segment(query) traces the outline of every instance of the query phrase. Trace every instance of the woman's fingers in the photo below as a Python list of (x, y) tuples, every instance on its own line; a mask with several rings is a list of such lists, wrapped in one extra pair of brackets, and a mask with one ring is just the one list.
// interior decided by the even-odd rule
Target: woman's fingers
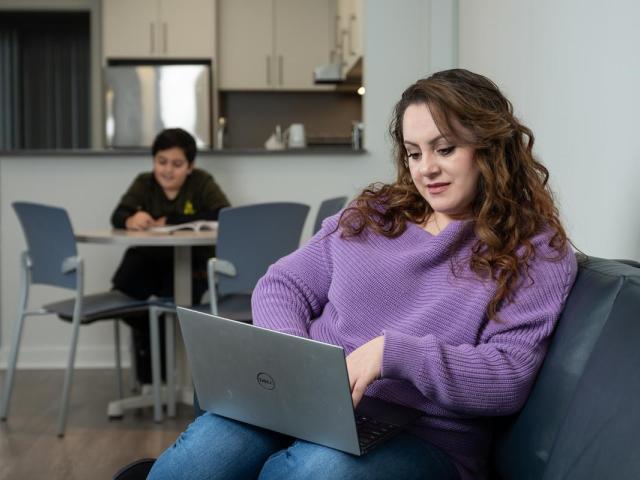
[(358, 405), (364, 395), (365, 392), (368, 385), (361, 382), (360, 383), (356, 382), (356, 383), (352, 389), (352, 400), (354, 408)]
[(347, 363), (347, 368), (354, 407), (359, 403), (367, 388), (371, 383), (380, 377), (382, 358), (384, 343), (384, 337), (379, 336), (361, 346), (349, 354), (346, 359)]

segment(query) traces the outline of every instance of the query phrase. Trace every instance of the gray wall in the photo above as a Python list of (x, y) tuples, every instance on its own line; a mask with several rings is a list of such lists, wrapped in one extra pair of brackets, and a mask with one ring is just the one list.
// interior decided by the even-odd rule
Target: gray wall
[(537, 141), (535, 151), (548, 167), (567, 227), (576, 245), (587, 254), (604, 257), (640, 259), (640, 187), (640, 143), (638, 113), (640, 109), (640, 27), (640, 3), (630, 0), (607, 2), (600, 0), (543, 0), (535, 1), (491, 0), (459, 0), (459, 65), (484, 74), (498, 83), (514, 103), (518, 116), (533, 129)]

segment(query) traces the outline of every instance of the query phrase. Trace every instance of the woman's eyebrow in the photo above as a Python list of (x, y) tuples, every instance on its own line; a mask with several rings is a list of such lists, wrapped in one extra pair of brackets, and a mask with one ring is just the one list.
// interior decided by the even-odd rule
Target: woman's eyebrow
[[(440, 141), (444, 139), (446, 140), (445, 136), (441, 134), (427, 142), (430, 146), (433, 146)], [(410, 146), (419, 147), (419, 144), (407, 140), (403, 140), (405, 141), (403, 142), (405, 146)]]
[(437, 143), (444, 139), (446, 140), (445, 136), (441, 134), (428, 142), (429, 144), (429, 145), (433, 146)]

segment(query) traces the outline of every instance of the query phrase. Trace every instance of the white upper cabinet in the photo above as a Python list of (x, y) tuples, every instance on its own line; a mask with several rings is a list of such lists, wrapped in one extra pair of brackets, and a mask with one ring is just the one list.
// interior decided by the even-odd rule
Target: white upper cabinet
[(103, 33), (103, 51), (105, 57), (151, 57), (158, 48), (157, 41), (158, 34), (157, 29), (157, 23), (159, 6), (157, 0), (140, 0), (133, 2), (126, 0), (103, 0), (102, 5)]
[(213, 0), (103, 0), (103, 50), (105, 58), (210, 58), (214, 56), (215, 48), (215, 5)]
[(325, 90), (330, 87), (313, 85), (313, 69), (319, 65), (329, 63), (330, 51), (333, 46), (333, 11), (330, 0), (219, 0), (219, 67), (220, 89), (233, 90)]
[(218, 0), (219, 67), (218, 72), (220, 88), (255, 90), (271, 88), (275, 75), (272, 58), (273, 54), (273, 0)]
[(215, 0), (160, 0), (160, 18), (162, 25), (162, 52), (167, 56), (175, 58), (190, 58), (213, 57), (215, 53)]
[(274, 55), (277, 65), (277, 88), (294, 89), (317, 89), (313, 81), (313, 72), (314, 68), (330, 61), (329, 53), (332, 43), (332, 34), (330, 8), (328, 0), (276, 0), (275, 19), (275, 45)]

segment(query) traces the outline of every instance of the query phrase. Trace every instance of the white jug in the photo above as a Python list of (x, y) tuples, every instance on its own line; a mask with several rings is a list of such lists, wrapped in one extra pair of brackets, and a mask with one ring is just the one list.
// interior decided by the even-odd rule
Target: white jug
[(303, 124), (298, 123), (294, 123), (289, 126), (285, 133), (286, 144), (290, 148), (302, 148), (306, 147), (306, 141), (305, 128)]

